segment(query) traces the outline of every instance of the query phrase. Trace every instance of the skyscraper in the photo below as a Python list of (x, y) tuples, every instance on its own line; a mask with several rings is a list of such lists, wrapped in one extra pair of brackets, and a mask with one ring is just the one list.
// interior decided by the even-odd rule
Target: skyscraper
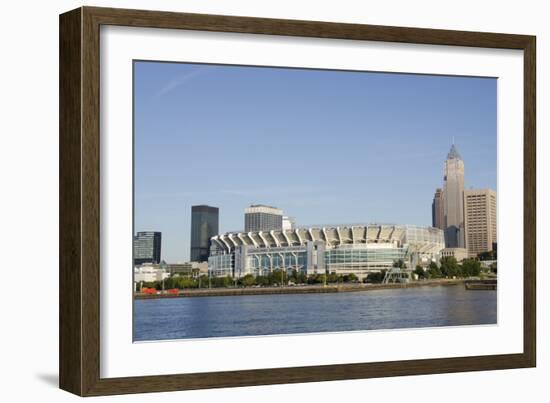
[(191, 235), (190, 256), (190, 260), (196, 262), (201, 262), (208, 261), (210, 244), (210, 238), (218, 234), (219, 230), (219, 208), (205, 205), (198, 205), (196, 206), (192, 206), (191, 219)]
[(443, 195), (445, 237), (446, 247), (451, 248), (455, 247), (464, 248), (464, 200), (463, 196), (464, 190), (464, 163), (454, 144), (453, 144), (447, 156), (447, 160), (445, 161)]
[(252, 205), (245, 209), (245, 232), (264, 231), (277, 230), (282, 229), (283, 221), (283, 211), (275, 207), (263, 205)]
[(479, 253), (493, 251), (493, 246), (497, 241), (497, 225), (496, 202), (496, 193), (490, 189), (478, 189), (476, 190), (464, 190), (464, 196), (465, 218), (465, 241), (469, 257), (476, 257)]
[(444, 200), (444, 196), (443, 192), (441, 188), (437, 188), (435, 192), (432, 204), (432, 226), (443, 230), (445, 229)]
[(134, 237), (134, 251), (133, 249), (134, 257), (134, 265), (140, 265), (144, 263), (151, 263), (156, 264), (160, 263), (161, 257), (161, 232), (147, 231), (139, 232)]

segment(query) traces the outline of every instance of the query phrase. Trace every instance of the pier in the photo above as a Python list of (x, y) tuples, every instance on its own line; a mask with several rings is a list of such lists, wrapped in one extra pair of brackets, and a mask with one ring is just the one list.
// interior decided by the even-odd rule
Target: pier
[(465, 281), (465, 288), (468, 290), (496, 290), (497, 288), (497, 280), (495, 279), (491, 279), (489, 280), (469, 280)]

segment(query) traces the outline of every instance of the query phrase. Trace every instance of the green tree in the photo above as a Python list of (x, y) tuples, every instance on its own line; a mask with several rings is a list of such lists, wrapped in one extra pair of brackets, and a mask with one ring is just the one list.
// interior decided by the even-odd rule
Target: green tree
[(254, 276), (251, 274), (247, 274), (239, 280), (240, 284), (246, 287), (248, 287), (252, 286), (256, 284), (256, 280)]
[(283, 284), (283, 285), (288, 283), (288, 275), (286, 271), (287, 270), (280, 269), (276, 269), (271, 272), (270, 276), (270, 284), (275, 285), (275, 284), (279, 285)]
[(394, 268), (398, 268), (402, 269), (406, 267), (405, 263), (403, 259), (398, 259), (393, 262), (393, 266)]
[(198, 282), (199, 284), (199, 288), (208, 288), (209, 286), (209, 279), (208, 275), (201, 275), (199, 278)]
[(490, 251), (482, 252), (477, 255), (478, 259), (482, 261), (487, 260), (496, 260), (497, 258), (497, 252), (496, 250), (492, 250)]
[(431, 262), (426, 273), (429, 278), (441, 278), (442, 276), (441, 270), (440, 269), (436, 262)]
[(441, 258), (441, 272), (443, 276), (448, 277), (458, 277), (461, 273), (460, 274), (460, 269), (456, 259), (454, 256), (449, 256)]
[(327, 282), (330, 283), (338, 283), (339, 281), (339, 276), (335, 273), (337, 272), (331, 272), (327, 277)]
[(422, 267), (423, 266), (417, 265), (415, 269), (414, 273), (417, 274), (418, 278), (421, 279), (425, 278), (426, 274)]
[(233, 285), (234, 281), (232, 277), (228, 275), (224, 277), (215, 277), (211, 278), (211, 283), (212, 287), (217, 288), (229, 287)]
[(270, 285), (269, 280), (270, 279), (266, 276), (257, 276), (255, 280), (256, 284), (262, 286), (268, 286)]
[(198, 280), (195, 279), (189, 276), (178, 276), (177, 278), (176, 287), (173, 288), (197, 288), (198, 286)]
[[(165, 285), (165, 289), (177, 288), (175, 285), (175, 277), (170, 277), (164, 280)], [(162, 283), (161, 286), (162, 288)]]
[(363, 281), (366, 283), (381, 283), (383, 280), (385, 276), (386, 272), (386, 270), (382, 270), (379, 272), (375, 272), (369, 273), (365, 279)]
[(324, 284), (325, 282), (325, 277), (327, 277), (323, 274), (318, 274), (320, 273), (316, 274), (313, 274), (309, 276), (308, 277), (308, 281), (307, 279), (308, 284)]
[(299, 284), (306, 284), (307, 282), (307, 276), (305, 272), (300, 271), (297, 276), (297, 280), (296, 283)]
[(480, 275), (481, 271), (481, 263), (478, 261), (474, 259), (465, 259), (462, 263), (462, 273), (464, 277), (477, 277)]
[(233, 285), (234, 283), (234, 282), (233, 278), (229, 275), (225, 276), (227, 277), (223, 277), (223, 286), (225, 287), (229, 287)]
[(160, 282), (154, 281), (152, 282), (143, 282), (142, 284), (142, 288), (155, 288), (156, 290), (160, 290), (162, 289), (162, 285)]
[(356, 282), (358, 281), (358, 277), (353, 273), (351, 273), (343, 276), (343, 281), (346, 282)]
[(319, 274), (317, 277), (317, 283), (321, 284), (325, 284), (326, 282), (326, 276), (327, 278), (326, 274)]

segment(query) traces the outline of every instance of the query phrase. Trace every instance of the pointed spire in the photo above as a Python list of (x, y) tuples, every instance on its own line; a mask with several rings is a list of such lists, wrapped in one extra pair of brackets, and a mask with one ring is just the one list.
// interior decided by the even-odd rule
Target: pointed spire
[(447, 159), (462, 159), (460, 155), (455, 146), (454, 141), (449, 152), (447, 156)]

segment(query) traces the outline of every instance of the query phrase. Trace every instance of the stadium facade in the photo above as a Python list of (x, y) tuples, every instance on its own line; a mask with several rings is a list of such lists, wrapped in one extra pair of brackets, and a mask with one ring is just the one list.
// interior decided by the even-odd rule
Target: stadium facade
[(439, 258), (439, 254), (445, 247), (444, 234), (441, 229), (425, 226), (377, 224), (358, 225), (318, 226), (266, 231), (230, 232), (212, 237), (208, 267), (210, 276), (233, 276), (239, 278), (247, 274), (264, 275), (276, 269), (296, 270), (308, 275), (320, 273), (354, 274), (363, 279), (370, 272), (377, 272), (391, 267), (396, 260), (403, 259), (409, 267), (413, 268), (420, 263), (426, 264)]

